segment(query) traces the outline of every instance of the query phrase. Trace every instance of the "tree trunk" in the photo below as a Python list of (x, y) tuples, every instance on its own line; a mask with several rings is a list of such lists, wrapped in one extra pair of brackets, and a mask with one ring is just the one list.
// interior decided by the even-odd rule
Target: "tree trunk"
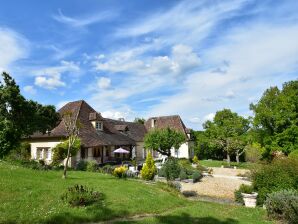
[(65, 179), (66, 179), (67, 175), (66, 177), (67, 172), (67, 168), (70, 155), (70, 140), (69, 143), (67, 155), (66, 162), (64, 168), (64, 170), (62, 178)]
[(230, 156), (228, 152), (227, 154), (227, 161), (229, 167), (230, 165)]
[(240, 156), (238, 152), (236, 152), (236, 161), (238, 165), (240, 161), (239, 158)]

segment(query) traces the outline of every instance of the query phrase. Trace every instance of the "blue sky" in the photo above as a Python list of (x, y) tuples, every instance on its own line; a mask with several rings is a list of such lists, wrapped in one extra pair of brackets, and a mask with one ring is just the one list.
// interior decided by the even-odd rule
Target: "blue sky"
[(107, 0), (61, 1), (21, 1), (11, 0), (1, 2), (0, 13), (0, 70), (8, 71), (17, 81), (26, 97), (44, 104), (52, 104), (59, 108), (68, 101), (83, 99), (106, 117), (116, 118), (123, 117), (129, 120), (139, 117), (180, 114), (187, 126), (196, 129), (202, 129), (202, 123), (208, 119), (212, 119), (216, 111), (225, 108), (229, 108), (244, 116), (251, 115), (249, 104), (258, 100), (266, 88), (276, 85), (281, 86), (283, 82), (298, 79), (298, 1), (255, 1), (251, 0), (223, 1), (216, 0), (184, 1)]

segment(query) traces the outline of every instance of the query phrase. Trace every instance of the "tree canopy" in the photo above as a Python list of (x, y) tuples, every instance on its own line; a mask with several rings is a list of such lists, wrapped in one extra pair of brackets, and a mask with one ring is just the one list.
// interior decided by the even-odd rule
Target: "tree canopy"
[(136, 117), (134, 120), (135, 123), (144, 124), (145, 123), (145, 119), (143, 118)]
[(242, 153), (245, 146), (244, 141), (244, 136), (247, 132), (249, 128), (249, 120), (244, 118), (233, 112), (229, 109), (224, 109), (220, 111), (217, 111), (213, 121), (209, 121), (205, 122), (203, 126), (206, 130), (206, 134), (209, 138), (209, 143), (211, 148), (215, 148), (220, 149), (226, 152), (228, 161), (228, 163), (230, 159), (230, 155), (235, 154), (239, 156), (240, 153)]
[(146, 134), (144, 141), (145, 147), (147, 149), (151, 149), (156, 151), (162, 154), (170, 157), (171, 155), (171, 150), (173, 147), (176, 151), (177, 150), (179, 149), (182, 143), (186, 141), (186, 137), (183, 133), (170, 128), (165, 128), (167, 129), (155, 129)]
[(258, 139), (262, 145), (264, 145), (268, 151), (282, 151), (287, 154), (294, 150), (298, 148), (298, 80), (284, 83), (282, 90), (279, 90), (278, 87), (272, 87), (266, 90), (263, 94), (260, 100), (255, 104), (251, 104), (250, 108), (254, 113), (254, 117), (253, 121), (254, 129), (258, 135)]
[(59, 119), (59, 115), (55, 112), (55, 107), (50, 105), (44, 106), (36, 102), (31, 100), (27, 100), (21, 95), (19, 86), (18, 86), (13, 78), (7, 73), (3, 72), (2, 74), (3, 82), (0, 82), (0, 158), (8, 154), (8, 153), (19, 145), (22, 137), (26, 137), (32, 134), (37, 131), (44, 133), (48, 130), (51, 130), (57, 123)]

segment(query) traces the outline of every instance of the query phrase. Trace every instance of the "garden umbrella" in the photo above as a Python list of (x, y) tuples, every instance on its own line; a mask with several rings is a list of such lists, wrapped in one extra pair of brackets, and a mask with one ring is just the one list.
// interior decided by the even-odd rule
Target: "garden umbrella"
[(124, 149), (120, 147), (121, 148), (119, 148), (115, 150), (114, 149), (114, 153), (125, 154), (129, 154), (130, 152), (129, 151)]

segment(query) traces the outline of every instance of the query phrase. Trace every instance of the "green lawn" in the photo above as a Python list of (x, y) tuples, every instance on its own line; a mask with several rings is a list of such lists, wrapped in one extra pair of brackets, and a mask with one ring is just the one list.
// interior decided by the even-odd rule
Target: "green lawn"
[[(208, 167), (221, 167), (222, 165), (227, 166), (228, 166), (227, 162), (218, 160), (201, 160), (200, 159), (199, 164)], [(231, 166), (236, 166), (238, 168), (246, 169), (250, 169), (254, 168), (254, 167), (259, 164), (247, 162), (241, 162), (238, 164), (235, 162), (231, 162)]]
[[(148, 184), (135, 180), (120, 180), (108, 175), (96, 173), (73, 171), (69, 172), (69, 178), (65, 180), (61, 180), (62, 171), (42, 171), (32, 170), (8, 164), (7, 162), (0, 162), (0, 223), (73, 223), (92, 222), (112, 219), (122, 217), (127, 217), (140, 214), (157, 214), (162, 213), (162, 215), (155, 218), (148, 218), (135, 223), (145, 223), (271, 223), (266, 220), (265, 210), (259, 209), (249, 209), (239, 206), (234, 206), (203, 202), (196, 202), (190, 201), (174, 193), (168, 192), (158, 185)], [(83, 184), (103, 193), (105, 198), (103, 202), (86, 207), (76, 208), (70, 207), (61, 201), (60, 196), (68, 187), (76, 184)]]

